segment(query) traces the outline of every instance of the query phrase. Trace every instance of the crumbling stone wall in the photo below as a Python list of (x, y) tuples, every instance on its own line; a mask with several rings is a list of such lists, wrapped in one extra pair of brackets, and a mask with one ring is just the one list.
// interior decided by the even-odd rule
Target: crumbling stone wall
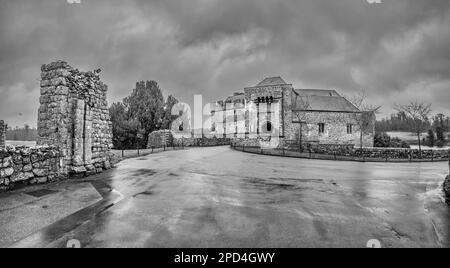
[(0, 120), (0, 148), (3, 148), (5, 146), (6, 132), (6, 126), (3, 120)]
[(38, 120), (38, 145), (52, 145), (59, 148), (63, 161), (63, 167), (67, 173), (72, 174), (90, 175), (111, 167), (112, 129), (106, 97), (108, 87), (101, 81), (99, 76), (100, 70), (83, 72), (73, 68), (63, 60), (41, 66), (41, 93)]
[(46, 147), (35, 147), (31, 148), (22, 146), (18, 147), (9, 146), (6, 148), (0, 149), (0, 190), (7, 190), (18, 184), (34, 184), (51, 182), (68, 177), (63, 171), (62, 164), (62, 159), (58, 148), (50, 146)]
[(450, 204), (450, 176), (447, 176), (444, 183), (443, 187), (447, 203)]

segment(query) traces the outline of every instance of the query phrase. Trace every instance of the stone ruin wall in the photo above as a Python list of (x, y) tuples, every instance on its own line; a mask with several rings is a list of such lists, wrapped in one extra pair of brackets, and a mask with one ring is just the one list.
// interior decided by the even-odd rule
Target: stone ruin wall
[(450, 206), (450, 175), (448, 176), (447, 176), (444, 182), (443, 187), (446, 199), (446, 201)]
[(50, 145), (58, 147), (63, 159), (63, 167), (68, 174), (91, 175), (111, 167), (112, 157), (110, 151), (112, 147), (112, 129), (106, 97), (108, 87), (101, 81), (99, 76), (100, 70), (83, 72), (73, 68), (62, 60), (41, 66), (41, 90), (40, 105), (38, 117), (38, 145)]
[(6, 134), (6, 125), (3, 120), (0, 120), (0, 148), (3, 148), (5, 146)]
[(65, 174), (61, 164), (61, 157), (58, 148), (50, 146), (42, 147), (35, 147), (31, 148), (23, 146), (9, 146), (6, 148), (0, 148), (0, 191), (12, 189), (17, 185), (39, 184), (56, 181), (62, 179), (67, 178), (67, 174)]

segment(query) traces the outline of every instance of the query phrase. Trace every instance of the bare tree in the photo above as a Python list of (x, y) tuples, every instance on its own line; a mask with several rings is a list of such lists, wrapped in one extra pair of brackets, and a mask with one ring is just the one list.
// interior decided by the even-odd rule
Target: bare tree
[(363, 145), (364, 135), (368, 135), (373, 131), (374, 125), (374, 120), (375, 114), (379, 112), (381, 106), (376, 107), (371, 105), (367, 103), (367, 96), (364, 90), (350, 98), (350, 100), (353, 104), (361, 112), (352, 113), (352, 118), (355, 123), (358, 127), (360, 131), (360, 146), (361, 152), (363, 149)]
[(433, 105), (429, 104), (415, 101), (405, 105), (400, 105), (396, 104), (394, 107), (397, 111), (406, 113), (407, 119), (407, 123), (410, 130), (413, 133), (417, 136), (419, 144), (419, 153), (422, 154), (421, 141), (421, 137), (422, 133), (426, 131), (429, 126), (429, 117), (432, 111), (431, 106)]
[(291, 108), (290, 106), (289, 108), (298, 121), (299, 125), (299, 131), (298, 135), (299, 145), (299, 151), (302, 152), (303, 150), (303, 125), (306, 124), (307, 114), (307, 110), (311, 108), (310, 103), (308, 96), (302, 96), (297, 92), (294, 90), (292, 90), (293, 95), (292, 96)]

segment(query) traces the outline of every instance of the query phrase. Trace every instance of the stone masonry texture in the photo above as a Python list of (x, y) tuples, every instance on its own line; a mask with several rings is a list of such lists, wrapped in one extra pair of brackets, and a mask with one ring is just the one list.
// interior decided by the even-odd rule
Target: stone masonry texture
[(5, 145), (6, 127), (6, 126), (3, 120), (0, 120), (0, 148), (3, 148)]
[(62, 166), (62, 159), (58, 148), (51, 146), (30, 148), (22, 146), (18, 147), (9, 146), (6, 148), (0, 148), (0, 190), (8, 190), (19, 184), (37, 184), (55, 181), (66, 178), (68, 176), (64, 172)]
[(91, 175), (111, 167), (112, 129), (107, 101), (107, 86), (101, 81), (99, 76), (100, 70), (82, 72), (72, 67), (62, 60), (41, 66), (41, 89), (40, 106), (38, 116), (38, 145), (50, 145), (59, 148), (63, 163), (64, 172), (70, 174)]
[(152, 148), (173, 147), (171, 146), (180, 147), (202, 147), (219, 146), (230, 145), (231, 143), (230, 139), (226, 138), (207, 137), (199, 138), (194, 137), (194, 134), (192, 134), (188, 137), (175, 133), (170, 130), (159, 130), (153, 132), (149, 134), (148, 140), (148, 144), (147, 148)]
[(445, 180), (444, 185), (443, 184), (445, 195), (447, 200), (447, 204), (448, 202), (450, 205), (450, 176), (447, 176)]

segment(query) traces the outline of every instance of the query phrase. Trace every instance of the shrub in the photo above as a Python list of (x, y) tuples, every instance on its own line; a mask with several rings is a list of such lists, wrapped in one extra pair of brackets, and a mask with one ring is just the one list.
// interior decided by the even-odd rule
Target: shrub
[(383, 132), (384, 133), (377, 133), (374, 138), (374, 143), (375, 147), (378, 147), (385, 148), (389, 147), (391, 140), (390, 136)]
[(429, 146), (430, 147), (434, 147), (435, 145), (435, 141), (436, 141), (434, 132), (431, 128), (428, 132), (428, 135), (426, 141), (425, 140), (425, 145)]
[(375, 136), (375, 142), (374, 140), (375, 147), (384, 148), (410, 148), (410, 146), (406, 141), (402, 141), (402, 140), (396, 137), (397, 138), (392, 138), (388, 135), (385, 133), (377, 133)]
[(401, 148), (405, 148), (410, 149), (411, 148), (408, 142), (404, 141), (402, 141), (401, 144)]
[(444, 147), (445, 145), (445, 141), (439, 140), (436, 142), (436, 146), (440, 148)]

